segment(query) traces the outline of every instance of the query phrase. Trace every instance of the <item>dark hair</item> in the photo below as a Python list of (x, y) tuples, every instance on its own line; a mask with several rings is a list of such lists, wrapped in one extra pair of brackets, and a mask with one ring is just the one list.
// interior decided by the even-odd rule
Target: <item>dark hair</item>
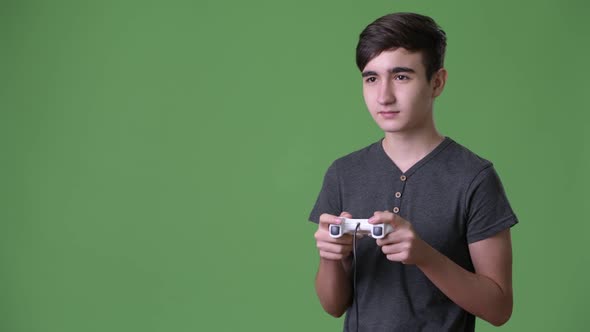
[(370, 60), (377, 56), (384, 51), (399, 48), (404, 48), (412, 52), (417, 51), (422, 53), (424, 65), (426, 69), (426, 76), (429, 81), (433, 74), (444, 65), (444, 60), (446, 45), (446, 34), (436, 23), (432, 18), (422, 15), (414, 13), (393, 13), (379, 18), (365, 28), (360, 35), (356, 50), (356, 61), (358, 68), (362, 71)]

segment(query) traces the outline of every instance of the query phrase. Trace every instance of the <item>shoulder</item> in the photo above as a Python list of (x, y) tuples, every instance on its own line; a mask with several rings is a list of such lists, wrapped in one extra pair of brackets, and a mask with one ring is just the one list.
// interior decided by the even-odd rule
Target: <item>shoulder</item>
[(371, 165), (378, 164), (381, 158), (381, 140), (380, 140), (365, 147), (338, 158), (334, 161), (330, 167), (333, 170), (339, 172), (347, 172), (365, 170)]
[(439, 158), (445, 168), (456, 175), (460, 176), (469, 182), (483, 173), (486, 173), (493, 170), (493, 163), (490, 161), (480, 156), (461, 144), (449, 138), (448, 137), (449, 142), (448, 146), (443, 150), (444, 158)]

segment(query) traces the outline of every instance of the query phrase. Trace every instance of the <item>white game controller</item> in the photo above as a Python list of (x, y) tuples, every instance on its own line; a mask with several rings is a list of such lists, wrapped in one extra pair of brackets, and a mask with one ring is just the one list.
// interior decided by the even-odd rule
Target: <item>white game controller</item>
[(356, 234), (370, 234), (373, 238), (377, 239), (385, 237), (389, 233), (393, 232), (393, 227), (389, 224), (370, 224), (367, 219), (354, 219), (342, 218), (342, 224), (329, 224), (329, 232), (330, 236), (334, 238), (338, 238), (345, 234), (354, 234), (358, 224), (359, 228)]

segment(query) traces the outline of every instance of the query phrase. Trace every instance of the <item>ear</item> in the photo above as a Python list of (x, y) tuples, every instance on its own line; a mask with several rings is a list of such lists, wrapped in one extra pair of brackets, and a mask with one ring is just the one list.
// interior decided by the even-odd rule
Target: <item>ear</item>
[(432, 91), (432, 96), (433, 98), (437, 97), (441, 94), (444, 89), (447, 79), (448, 73), (445, 68), (441, 68), (436, 72), (434, 73), (432, 79), (431, 77)]

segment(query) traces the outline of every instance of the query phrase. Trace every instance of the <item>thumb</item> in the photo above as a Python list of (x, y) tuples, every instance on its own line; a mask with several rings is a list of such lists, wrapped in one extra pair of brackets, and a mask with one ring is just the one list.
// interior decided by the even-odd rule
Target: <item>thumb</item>
[(345, 211), (343, 211), (340, 215), (340, 217), (342, 217), (350, 219), (352, 218), (352, 215), (349, 213)]
[(377, 211), (373, 214), (375, 215), (369, 219), (369, 222), (373, 224), (380, 223), (385, 223), (389, 224), (393, 226), (399, 226), (402, 222), (403, 224), (403, 219), (398, 215), (386, 210), (387, 211)]
[(409, 222), (396, 213), (391, 213), (390, 211), (391, 218), (389, 223), (393, 226), (396, 227), (400, 227), (409, 224)]

